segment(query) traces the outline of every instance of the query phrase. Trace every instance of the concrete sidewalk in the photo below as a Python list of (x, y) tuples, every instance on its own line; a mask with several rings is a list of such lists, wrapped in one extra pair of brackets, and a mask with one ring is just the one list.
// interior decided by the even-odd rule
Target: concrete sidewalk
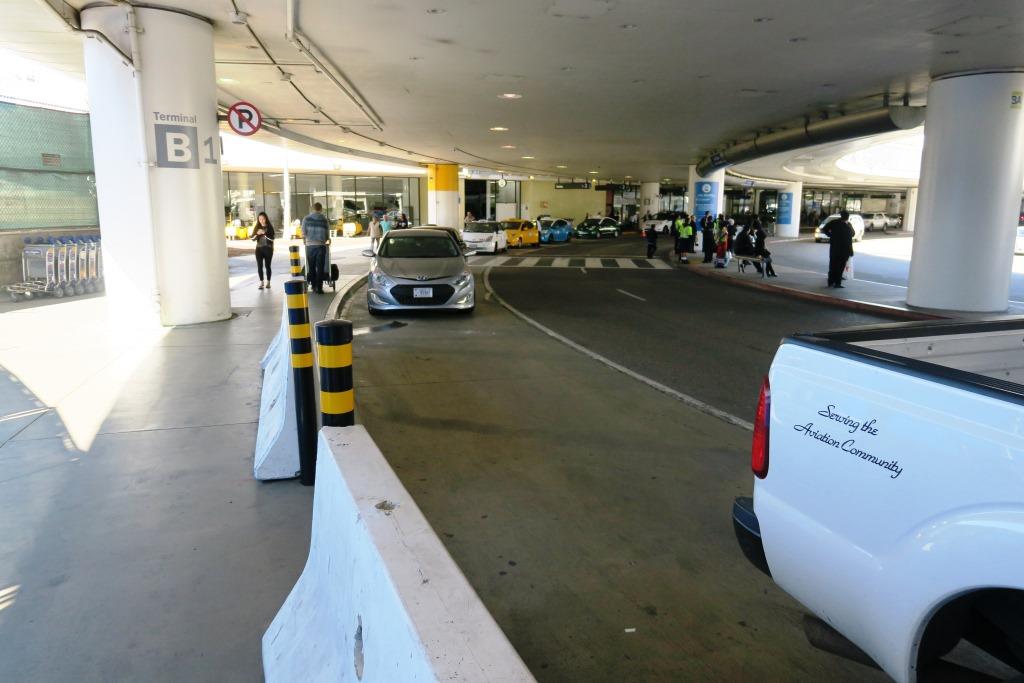
[(752, 288), (772, 293), (888, 317), (898, 320), (924, 320), (950, 318), (973, 319), (987, 319), (1024, 315), (1024, 306), (1012, 303), (1006, 312), (995, 314), (980, 314), (964, 312), (944, 312), (915, 309), (906, 304), (907, 287), (856, 278), (856, 256), (854, 260), (854, 279), (845, 281), (842, 289), (828, 288), (826, 273), (788, 266), (777, 261), (773, 265), (778, 277), (762, 279), (752, 264), (747, 266), (745, 272), (740, 272), (737, 265), (738, 259), (733, 259), (725, 269), (716, 269), (710, 264), (703, 264), (701, 254), (690, 255), (690, 265), (674, 263), (674, 255), (668, 254), (675, 266), (706, 277), (718, 279), (733, 285)]
[[(0, 318), (0, 540), (0, 681), (24, 681), (195, 680), (246, 681), (261, 680), (260, 638), (303, 568), (308, 548), (312, 491), (293, 480), (261, 483), (252, 479), (252, 460), (259, 407), (260, 359), (280, 323), (284, 280), (288, 280), (287, 250), (275, 254), (273, 289), (258, 290), (253, 257), (229, 258), (233, 318), (222, 322), (174, 328), (136, 326), (107, 316), (105, 296), (65, 300), (5, 312)], [(345, 279), (366, 272), (366, 260), (353, 249), (335, 257)], [(320, 320), (333, 297), (310, 295), (311, 318)]]

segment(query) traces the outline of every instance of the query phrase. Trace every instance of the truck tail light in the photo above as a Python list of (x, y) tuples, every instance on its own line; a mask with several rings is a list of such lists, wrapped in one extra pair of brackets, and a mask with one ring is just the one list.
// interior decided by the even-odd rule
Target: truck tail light
[(767, 375), (763, 380), (761, 387), (754, 424), (751, 457), (751, 467), (754, 474), (759, 478), (766, 478), (769, 467), (769, 430), (770, 408), (770, 384)]

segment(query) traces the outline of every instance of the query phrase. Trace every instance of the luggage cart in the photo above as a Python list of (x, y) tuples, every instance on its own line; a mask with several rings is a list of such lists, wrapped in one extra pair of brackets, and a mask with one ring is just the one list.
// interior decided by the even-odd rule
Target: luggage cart
[(104, 274), (100, 235), (93, 235), (89, 237), (89, 276), (93, 287), (93, 291), (104, 291), (105, 285)]
[(51, 296), (62, 298), (65, 293), (63, 287), (58, 285), (58, 275), (56, 265), (57, 250), (53, 240), (47, 241), (42, 238), (25, 238), (22, 253), (22, 281), (6, 286), (11, 299), (17, 301), (34, 297)]
[[(336, 291), (337, 282), (340, 276), (340, 272), (337, 264), (331, 263), (330, 246), (329, 244), (325, 250), (324, 277), (323, 283), (331, 286), (332, 291)], [(303, 266), (302, 275), (306, 281), (306, 290), (312, 289), (312, 282), (309, 274), (305, 266)]]
[(91, 293), (96, 290), (92, 287), (89, 271), (88, 262), (89, 251), (88, 246), (88, 237), (76, 237), (77, 247), (77, 274), (84, 293)]
[(67, 284), (65, 286), (65, 292), (67, 296), (76, 295), (81, 295), (85, 293), (84, 283), (78, 267), (79, 261), (78, 255), (79, 249), (78, 239), (75, 237), (67, 237), (60, 240), (65, 244), (66, 253)]

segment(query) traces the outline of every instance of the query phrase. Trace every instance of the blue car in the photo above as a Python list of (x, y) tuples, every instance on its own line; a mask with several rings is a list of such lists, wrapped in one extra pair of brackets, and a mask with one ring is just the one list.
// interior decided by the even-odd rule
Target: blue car
[(572, 222), (568, 219), (543, 218), (538, 221), (540, 226), (540, 241), (543, 243), (548, 243), (567, 242), (571, 240), (573, 229)]

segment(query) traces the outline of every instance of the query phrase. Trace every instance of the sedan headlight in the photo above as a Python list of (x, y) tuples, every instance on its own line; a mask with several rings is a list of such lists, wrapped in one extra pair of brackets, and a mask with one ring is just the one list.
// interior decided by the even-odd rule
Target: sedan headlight
[(385, 273), (379, 269), (375, 269), (370, 272), (369, 279), (371, 288), (372, 287), (392, 288), (396, 283), (390, 279)]
[(456, 288), (461, 288), (465, 286), (472, 281), (473, 277), (472, 273), (470, 271), (466, 270), (455, 280), (454, 284)]

